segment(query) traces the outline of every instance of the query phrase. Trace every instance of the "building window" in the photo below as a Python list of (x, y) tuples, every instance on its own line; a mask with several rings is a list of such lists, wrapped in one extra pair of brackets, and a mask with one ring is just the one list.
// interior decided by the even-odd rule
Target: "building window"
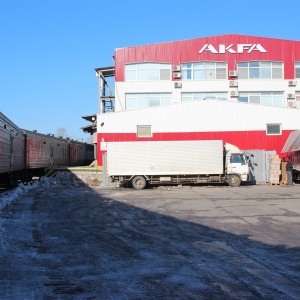
[(249, 93), (240, 92), (239, 94), (238, 101), (248, 103), (258, 104), (272, 106), (283, 107), (284, 105), (284, 93), (282, 92), (247, 92)]
[(266, 134), (269, 135), (280, 135), (282, 134), (281, 129), (281, 124), (266, 124)]
[(198, 62), (196, 63), (187, 63), (181, 64), (182, 74), (182, 79), (187, 80), (206, 80), (223, 79), (227, 79), (227, 63), (217, 62)]
[(141, 63), (139, 64), (131, 64), (125, 65), (125, 81), (149, 81), (170, 80), (171, 78), (171, 64), (155, 63)]
[(205, 100), (209, 100), (213, 99), (214, 100), (227, 100), (227, 92), (217, 92), (215, 93), (211, 92), (208, 92), (204, 93), (182, 93), (181, 96), (181, 102), (187, 102)]
[(300, 78), (300, 62), (296, 62), (295, 65), (295, 78)]
[(156, 106), (163, 106), (171, 104), (171, 93), (152, 93), (146, 94), (126, 94), (126, 100), (125, 98), (126, 104), (126, 110), (137, 109), (146, 108)]
[(241, 62), (237, 64), (238, 76), (239, 79), (282, 79), (283, 77), (283, 63), (279, 62), (270, 62), (258, 61), (254, 61), (252, 62)]
[(151, 125), (137, 125), (137, 137), (141, 138), (145, 138), (152, 137), (152, 134)]

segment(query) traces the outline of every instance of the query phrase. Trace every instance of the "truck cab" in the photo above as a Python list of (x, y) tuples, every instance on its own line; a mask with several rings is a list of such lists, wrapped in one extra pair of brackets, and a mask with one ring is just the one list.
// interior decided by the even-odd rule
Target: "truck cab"
[(233, 187), (238, 186), (240, 185), (241, 181), (247, 181), (249, 176), (249, 167), (245, 157), (244, 154), (240, 153), (233, 153), (229, 152), (226, 156), (225, 170), (226, 174), (228, 177), (228, 184)]

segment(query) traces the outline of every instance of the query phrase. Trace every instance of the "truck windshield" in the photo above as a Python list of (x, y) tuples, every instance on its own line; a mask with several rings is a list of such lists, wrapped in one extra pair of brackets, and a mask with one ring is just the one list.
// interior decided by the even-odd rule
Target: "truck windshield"
[(238, 163), (242, 165), (246, 165), (247, 163), (245, 159), (244, 155), (240, 154), (232, 154), (231, 157), (231, 163)]

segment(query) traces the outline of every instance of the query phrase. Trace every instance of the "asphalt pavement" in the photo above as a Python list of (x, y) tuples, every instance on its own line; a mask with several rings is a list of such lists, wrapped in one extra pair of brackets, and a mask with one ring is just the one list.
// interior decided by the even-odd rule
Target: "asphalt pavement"
[(288, 186), (270, 185), (242, 186), (235, 188), (224, 186), (195, 186), (161, 187), (142, 190), (127, 189), (115, 187), (105, 188), (78, 185), (30, 189), (27, 194), (3, 208), (0, 213), (0, 253), (1, 257), (0, 280), (0, 299), (277, 299), (300, 299), (300, 185)]

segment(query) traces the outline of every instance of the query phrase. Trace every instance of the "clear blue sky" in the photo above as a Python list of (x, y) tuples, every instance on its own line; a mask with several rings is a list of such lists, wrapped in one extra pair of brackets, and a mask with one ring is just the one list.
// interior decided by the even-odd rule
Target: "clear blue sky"
[(30, 130), (35, 129), (42, 133), (57, 133), (58, 128), (65, 128), (71, 138), (86, 141), (91, 135), (84, 134), (80, 128), (90, 124), (80, 116), (98, 112), (98, 82), (94, 72), (95, 68), (115, 65), (112, 57), (115, 48), (180, 40), (224, 34), (241, 34), (295, 40), (300, 40), (300, 0), (250, 0), (246, 1), (234, 0), (227, 1), (223, 0), (207, 1), (195, 0), (27, 0), (0, 0), (0, 111), (22, 128)]

